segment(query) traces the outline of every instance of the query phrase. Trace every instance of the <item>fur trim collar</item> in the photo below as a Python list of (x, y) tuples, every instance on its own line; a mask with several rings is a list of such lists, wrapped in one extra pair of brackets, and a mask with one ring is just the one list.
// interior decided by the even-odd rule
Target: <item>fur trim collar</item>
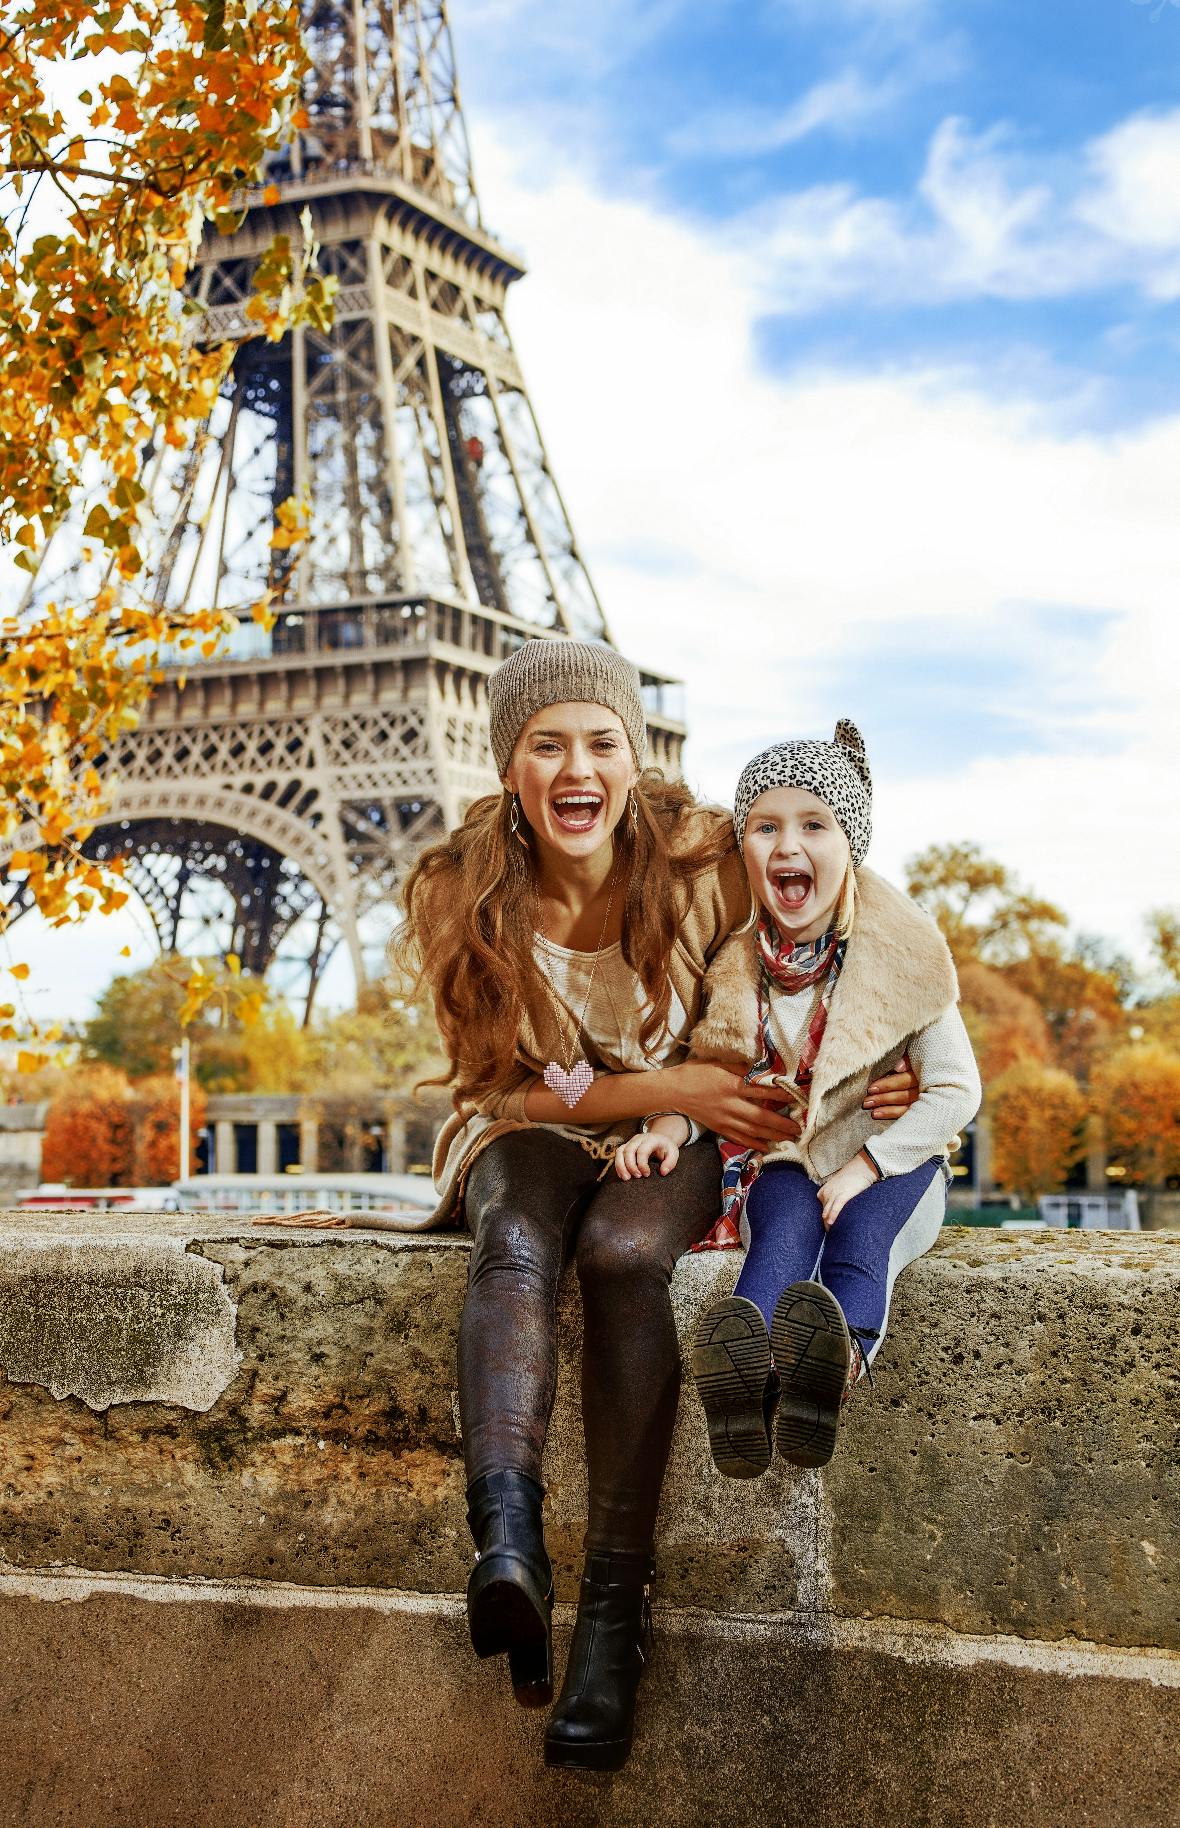
[[(828, 1091), (854, 1074), (879, 1063), (889, 1052), (937, 1019), (958, 997), (957, 979), (949, 950), (935, 923), (905, 895), (865, 867), (857, 872), (858, 908), (814, 1071), (810, 1101), (813, 1111)], [(759, 1052), (757, 1025), (758, 971), (750, 932), (734, 934), (720, 950), (707, 975), (707, 1010), (692, 1035), (691, 1057), (749, 1066)]]

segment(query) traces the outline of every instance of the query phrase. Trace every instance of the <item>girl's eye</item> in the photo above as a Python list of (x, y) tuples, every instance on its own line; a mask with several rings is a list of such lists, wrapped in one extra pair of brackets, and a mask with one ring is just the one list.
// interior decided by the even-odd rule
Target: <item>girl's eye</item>
[(603, 753), (613, 753), (619, 746), (617, 742), (613, 739), (599, 739), (594, 745), (597, 750)]

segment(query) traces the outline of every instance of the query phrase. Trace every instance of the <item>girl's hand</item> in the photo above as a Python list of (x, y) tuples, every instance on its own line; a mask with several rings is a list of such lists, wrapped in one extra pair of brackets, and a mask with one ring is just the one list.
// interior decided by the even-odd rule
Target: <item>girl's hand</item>
[(668, 1100), (676, 1109), (718, 1135), (764, 1154), (779, 1142), (797, 1138), (801, 1132), (799, 1123), (776, 1108), (785, 1102), (781, 1089), (746, 1084), (742, 1074), (717, 1064), (690, 1062), (661, 1070), (662, 1090), (667, 1092), (672, 1081), (672, 1095)]
[(621, 1180), (650, 1177), (650, 1162), (659, 1162), (661, 1176), (671, 1173), (677, 1164), (680, 1151), (678, 1145), (666, 1136), (653, 1131), (635, 1135), (617, 1149), (615, 1160), (616, 1173)]
[(891, 1073), (883, 1076), (869, 1085), (863, 1105), (876, 1121), (891, 1122), (902, 1116), (909, 1107), (916, 1102), (920, 1093), (920, 1084), (907, 1055), (903, 1055)]
[(875, 1183), (880, 1177), (868, 1157), (861, 1152), (820, 1186), (818, 1192), (824, 1229), (831, 1228), (849, 1201)]

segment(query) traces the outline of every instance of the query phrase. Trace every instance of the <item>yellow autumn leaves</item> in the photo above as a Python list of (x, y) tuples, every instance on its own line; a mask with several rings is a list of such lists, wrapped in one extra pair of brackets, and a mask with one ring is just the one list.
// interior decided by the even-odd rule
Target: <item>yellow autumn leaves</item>
[[(163, 447), (183, 448), (208, 418), (233, 356), (231, 347), (207, 348), (193, 332), (201, 308), (184, 287), (207, 224), (228, 232), (243, 220), (246, 190), (257, 185), (265, 157), (302, 125), (300, 91), (308, 68), (296, 7), (285, 0), (30, 0), (0, 31), (0, 534), (16, 566), (35, 578), (52, 533), (84, 502), (79, 533), (105, 577), (89, 599), (46, 601), (44, 591), (8, 604), (0, 628), (0, 859), (51, 922), (67, 921), (95, 906), (110, 912), (128, 898), (117, 869), (90, 863), (81, 850), (107, 802), (101, 763), (120, 733), (136, 722), (165, 644), (211, 656), (235, 619), (223, 609), (174, 610), (152, 600), (141, 539), (146, 516), (145, 457)], [(314, 246), (309, 224), (299, 242), (280, 235), (258, 263), (246, 315), (253, 332), (277, 340), (297, 321), (328, 322), (333, 285), (313, 272)], [(272, 545), (280, 552), (306, 536), (306, 508), (291, 501), (281, 510)], [(234, 608), (268, 626), (273, 617), (268, 596)], [(79, 85), (68, 111), (56, 102), (67, 67)]]

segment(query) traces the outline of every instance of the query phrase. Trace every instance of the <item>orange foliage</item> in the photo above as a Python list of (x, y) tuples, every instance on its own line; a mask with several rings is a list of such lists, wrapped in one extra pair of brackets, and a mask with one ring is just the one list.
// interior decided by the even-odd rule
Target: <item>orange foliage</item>
[[(132, 1111), (134, 1137), (133, 1182), (140, 1186), (168, 1185), (179, 1176), (180, 1087), (174, 1076), (159, 1076), (141, 1081), (137, 1086)], [(196, 1136), (205, 1121), (206, 1102), (203, 1090), (194, 1083), (191, 1088), (189, 1174), (196, 1171)]]
[(1111, 1153), (1127, 1167), (1133, 1179), (1156, 1184), (1180, 1173), (1180, 1054), (1154, 1041), (1121, 1048), (1096, 1070), (1093, 1089), (1095, 1106), (1103, 1118)]
[(959, 977), (963, 1012), (985, 1086), (1021, 1060), (1044, 1062), (1050, 1059), (1053, 1046), (1045, 1016), (1033, 998), (1013, 985), (1002, 972), (973, 960), (960, 966)]
[[(141, 1080), (133, 1089), (122, 1072), (106, 1065), (75, 1069), (60, 1085), (50, 1103), (43, 1140), (42, 1180), (74, 1186), (167, 1185), (177, 1178), (179, 1165), (179, 1082), (169, 1074)], [(205, 1121), (206, 1101), (200, 1085), (191, 1085), (189, 1173), (196, 1169), (195, 1140)]]
[(1008, 981), (1031, 998), (1044, 1013), (1053, 1037), (1056, 1059), (1062, 1067), (1084, 1081), (1088, 1080), (1094, 1061), (1122, 1041), (1128, 1024), (1118, 981), (1112, 972), (1096, 968), (1079, 957), (1064, 956), (1057, 948), (1046, 948), (1004, 968)]
[(49, 1105), (42, 1147), (42, 1180), (78, 1187), (133, 1185), (132, 1161), (133, 1139), (126, 1078), (111, 1068), (100, 1067), (73, 1074)]
[(991, 1171), (998, 1185), (1021, 1194), (1029, 1201), (1061, 1187), (1068, 1173), (1084, 1152), (1085, 1099), (1075, 1080), (1065, 1071), (1030, 1060), (1016, 1062), (988, 1090), (987, 1107), (992, 1133)]

